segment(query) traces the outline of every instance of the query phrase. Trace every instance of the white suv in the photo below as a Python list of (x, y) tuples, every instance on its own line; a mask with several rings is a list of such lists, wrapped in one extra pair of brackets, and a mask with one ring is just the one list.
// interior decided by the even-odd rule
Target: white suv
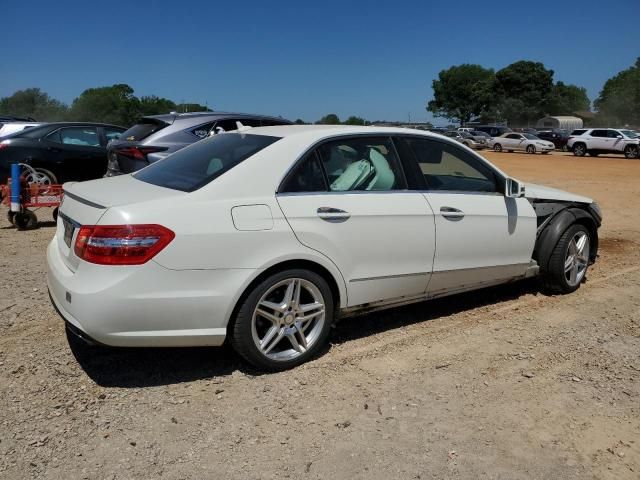
[(582, 157), (587, 153), (594, 157), (602, 153), (623, 153), (626, 158), (638, 158), (640, 155), (640, 138), (637, 133), (627, 129), (617, 129), (597, 128), (595, 129), (579, 129), (572, 132), (567, 144), (568, 149), (573, 151), (574, 155)]

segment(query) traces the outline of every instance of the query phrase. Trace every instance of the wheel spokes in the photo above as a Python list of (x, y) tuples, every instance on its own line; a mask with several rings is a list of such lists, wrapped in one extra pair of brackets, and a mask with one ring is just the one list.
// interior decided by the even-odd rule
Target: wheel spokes
[(278, 344), (285, 334), (285, 328), (281, 327), (272, 326), (267, 333), (265, 337), (261, 342), (261, 347), (264, 353), (267, 354)]

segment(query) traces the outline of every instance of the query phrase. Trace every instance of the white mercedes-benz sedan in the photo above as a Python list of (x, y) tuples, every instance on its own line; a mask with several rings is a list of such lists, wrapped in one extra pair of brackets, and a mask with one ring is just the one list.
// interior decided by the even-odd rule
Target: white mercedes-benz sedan
[(467, 147), (437, 134), (397, 128), (333, 126), (281, 126), (240, 129), (201, 141), (133, 174), (87, 182), (66, 184), (55, 235), (47, 250), (50, 299), (73, 333), (97, 345), (142, 347), (220, 345), (227, 339), (245, 359), (264, 370), (281, 370), (300, 364), (318, 352), (327, 340), (331, 324), (339, 317), (428, 299), (540, 275), (546, 290), (563, 294), (577, 290), (596, 257), (601, 213), (598, 205), (588, 198), (514, 180)]
[(528, 133), (509, 132), (496, 137), (491, 138), (487, 143), (488, 147), (493, 149), (497, 152), (507, 151), (510, 152), (518, 150), (531, 154), (539, 152), (543, 154), (547, 154), (555, 149), (555, 145), (551, 142), (541, 139), (535, 135)]

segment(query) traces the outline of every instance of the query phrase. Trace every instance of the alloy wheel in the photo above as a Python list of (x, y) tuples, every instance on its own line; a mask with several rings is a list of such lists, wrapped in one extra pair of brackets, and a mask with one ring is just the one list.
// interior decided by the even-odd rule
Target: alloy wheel
[(288, 278), (277, 283), (270, 287), (258, 302), (254, 310), (251, 322), (252, 338), (259, 351), (270, 360), (279, 361), (288, 361), (294, 359), (303, 354), (315, 344), (322, 332), (325, 321), (325, 301), (319, 288), (310, 281), (300, 278)]
[(626, 148), (624, 152), (625, 153), (625, 157), (629, 159), (633, 159), (638, 158), (639, 154), (639, 147), (635, 145), (631, 145), (627, 147)]
[(585, 147), (581, 144), (579, 144), (574, 146), (573, 151), (575, 156), (584, 156), (586, 152)]
[(583, 280), (588, 266), (590, 249), (590, 244), (588, 234), (583, 231), (577, 231), (567, 246), (567, 251), (565, 257), (564, 268), (565, 278), (568, 284), (573, 287), (577, 285)]

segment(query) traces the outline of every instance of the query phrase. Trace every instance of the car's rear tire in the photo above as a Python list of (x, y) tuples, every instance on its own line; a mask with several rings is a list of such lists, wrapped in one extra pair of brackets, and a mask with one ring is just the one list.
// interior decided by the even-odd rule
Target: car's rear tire
[(542, 273), (542, 278), (545, 289), (552, 293), (566, 294), (577, 290), (586, 277), (587, 270), (590, 262), (591, 235), (586, 226), (579, 224), (574, 224), (563, 233), (553, 250), (546, 268)]
[(334, 315), (334, 302), (331, 290), (325, 279), (317, 273), (302, 269), (290, 269), (271, 275), (254, 287), (242, 301), (229, 332), (234, 349), (247, 361), (260, 369), (270, 371), (282, 371), (304, 363), (318, 353), (327, 341)]
[(625, 147), (624, 152), (626, 158), (629, 159), (634, 159), (639, 158), (640, 154), (640, 147), (637, 145), (629, 145)]
[(536, 149), (534, 145), (528, 145), (526, 148), (526, 152), (529, 154), (534, 154), (536, 153)]
[(495, 152), (502, 152), (502, 145), (498, 143), (496, 143), (493, 148)]
[(587, 152), (585, 143), (577, 143), (572, 146), (574, 156), (583, 157), (585, 156)]

